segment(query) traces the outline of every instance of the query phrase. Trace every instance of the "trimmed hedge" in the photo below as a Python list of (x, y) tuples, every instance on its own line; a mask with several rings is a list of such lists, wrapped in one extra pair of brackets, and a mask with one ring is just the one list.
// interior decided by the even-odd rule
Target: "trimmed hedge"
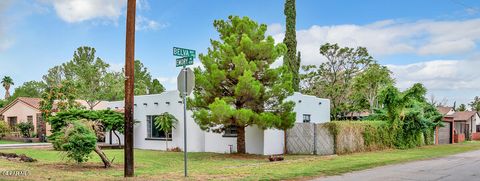
[[(394, 148), (403, 148), (398, 146), (400, 141), (404, 141), (404, 139), (397, 139), (397, 137), (402, 135), (402, 132), (393, 129), (389, 123), (385, 121), (333, 121), (325, 124), (333, 135), (334, 139), (334, 148), (336, 154), (342, 154), (367, 151), (373, 151)], [(409, 140), (410, 144), (413, 145), (419, 146), (427, 144), (433, 144), (433, 130), (432, 130), (413, 137), (416, 138)]]

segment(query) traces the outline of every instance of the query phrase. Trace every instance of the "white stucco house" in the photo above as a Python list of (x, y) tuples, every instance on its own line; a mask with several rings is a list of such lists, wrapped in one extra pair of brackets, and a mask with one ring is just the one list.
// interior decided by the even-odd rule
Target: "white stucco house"
[[(134, 97), (134, 118), (137, 123), (134, 126), (134, 147), (140, 149), (166, 150), (166, 138), (164, 133), (156, 129), (152, 121), (155, 116), (163, 113), (168, 112), (176, 117), (179, 121), (172, 132), (168, 144), (169, 148), (180, 147), (183, 151), (183, 104), (178, 91), (168, 91), (161, 94), (137, 96)], [(187, 148), (189, 152), (208, 152), (225, 153), (236, 152), (236, 134), (234, 130), (228, 133), (218, 133), (208, 132), (201, 130), (192, 117), (192, 112), (187, 110)], [(262, 130), (255, 126), (250, 126), (246, 128), (246, 152), (252, 154), (270, 155), (283, 153), (284, 143), (284, 133), (280, 130), (272, 129)], [(305, 122), (320, 123), (330, 121), (330, 100), (295, 93), (286, 99), (295, 102), (296, 122)], [(107, 106), (110, 109), (123, 109), (124, 101), (109, 102)], [(117, 143), (116, 137), (112, 135), (112, 142)], [(109, 136), (107, 132), (106, 138), (106, 142), (109, 143)], [(121, 139), (124, 139), (122, 134)]]

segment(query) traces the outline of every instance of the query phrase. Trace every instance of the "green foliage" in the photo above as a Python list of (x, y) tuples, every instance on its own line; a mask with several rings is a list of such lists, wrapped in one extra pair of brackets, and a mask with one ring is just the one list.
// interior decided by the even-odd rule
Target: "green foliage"
[[(75, 108), (79, 108), (82, 106), (75, 101), (76, 97), (76, 90), (73, 84), (69, 81), (64, 80), (59, 84), (52, 86), (54, 87), (47, 87), (42, 94), (40, 104), (40, 109), (42, 113), (44, 120), (48, 119), (54, 111), (62, 111)], [(55, 103), (56, 107), (53, 107)]]
[(62, 128), (61, 132), (58, 132), (55, 137), (54, 144), (60, 147), (65, 152), (67, 157), (79, 163), (86, 162), (90, 157), (90, 153), (95, 150), (97, 138), (93, 131), (81, 122), (77, 120), (78, 121), (73, 121), (69, 123), (66, 127)]
[(21, 122), (16, 126), (19, 128), (20, 132), (21, 133), (23, 137), (29, 138), (31, 136), (31, 132), (34, 131), (34, 126), (32, 122)]
[(472, 109), (473, 110), (478, 112), (479, 110), (480, 112), (480, 98), (479, 96), (475, 96), (472, 102), (469, 103), (469, 104)]
[(295, 29), (296, 23), (296, 17), (295, 0), (286, 0), (284, 7), (284, 13), (286, 17), (286, 29), (285, 36), (283, 42), (287, 48), (287, 53), (284, 55), (283, 64), (287, 71), (292, 74), (292, 87), (295, 91), (299, 91), (299, 87), (300, 79), (299, 75), (300, 63), (300, 52), (298, 52), (298, 58), (297, 53), (296, 27)]
[(83, 46), (84, 47), (80, 47), (74, 52), (73, 59), (67, 62), (62, 65), (64, 70), (65, 78), (73, 84), (76, 90), (77, 96), (82, 99), (86, 100), (89, 105), (89, 108), (92, 109), (98, 102), (104, 98), (107, 91), (105, 84), (105, 79), (109, 65), (100, 58), (95, 55), (96, 51), (95, 48)]
[(395, 134), (391, 130), (389, 126), (388, 122), (382, 121), (333, 121), (325, 124), (327, 126), (334, 137), (335, 147), (335, 153), (340, 154), (365, 151), (372, 151), (393, 148), (396, 140)]
[(159, 94), (165, 91), (165, 89), (161, 83), (160, 83), (158, 79), (154, 79), (151, 84), (149, 88), (149, 94)]
[(351, 95), (351, 99), (355, 101), (351, 105), (353, 111), (357, 111), (370, 110), (371, 113), (373, 110), (379, 108), (378, 101), (378, 94), (380, 90), (389, 85), (394, 85), (394, 80), (391, 76), (391, 71), (385, 66), (374, 63), (366, 69), (353, 79), (353, 90)]
[(204, 68), (195, 68), (196, 84), (194, 91), (194, 98), (189, 99), (189, 109), (193, 110), (195, 120), (203, 130), (221, 131), (228, 126), (237, 126), (239, 131), (237, 142), (237, 150), (241, 153), (245, 153), (244, 128), (250, 125), (257, 125), (263, 128), (272, 128), (285, 129), (278, 126), (291, 126), (294, 121), (293, 105), (282, 100), (293, 93), (291, 75), (282, 68), (274, 69), (270, 67), (273, 62), (285, 53), (286, 49), (284, 44), (276, 44), (271, 36), (265, 37), (267, 26), (251, 20), (247, 17), (230, 16), (227, 20), (215, 20), (214, 25), (220, 35), (220, 40), (211, 40), (211, 46), (206, 55), (200, 54), (199, 58)]
[(148, 94), (148, 92), (151, 82), (151, 76), (148, 70), (140, 60), (135, 60), (134, 65), (134, 78), (135, 82), (134, 89), (134, 94), (137, 95), (144, 95)]
[(45, 90), (46, 86), (43, 82), (33, 81), (29, 81), (22, 84), (22, 85), (16, 88), (15, 89), (13, 94), (10, 98), (12, 101), (18, 97), (31, 97), (36, 98), (41, 97), (43, 91)]
[(124, 129), (123, 118), (123, 114), (116, 112), (112, 110), (89, 110), (73, 109), (69, 109), (69, 110), (58, 112), (53, 116), (49, 117), (48, 120), (52, 128), (52, 132), (54, 133), (59, 131), (72, 122), (79, 120), (98, 121), (106, 131), (111, 131), (109, 130), (118, 131), (123, 134)]
[(175, 127), (175, 126), (178, 122), (178, 119), (177, 119), (171, 114), (167, 112), (165, 112), (156, 117), (154, 121), (155, 121), (154, 123), (156, 127), (157, 128), (167, 133), (171, 132)]
[(314, 65), (303, 66), (302, 68), (306, 73), (301, 75), (304, 85), (302, 88), (302, 92), (309, 95), (314, 95), (318, 97), (323, 97), (331, 100), (331, 115), (332, 119), (338, 119), (342, 117), (347, 113), (352, 111), (351, 105), (353, 105), (351, 97), (355, 90), (353, 87), (353, 79), (371, 65), (375, 63), (374, 59), (369, 54), (366, 48), (362, 47), (355, 48), (344, 47), (340, 47), (336, 44), (326, 43), (320, 47), (320, 54), (324, 56), (327, 60), (318, 67)]
[(159, 115), (160, 116), (155, 117), (154, 123), (157, 129), (164, 131), (167, 139), (165, 142), (166, 146), (166, 150), (169, 150), (168, 146), (168, 142), (169, 136), (174, 128), (177, 123), (178, 125), (178, 121), (175, 117), (175, 116), (167, 112), (165, 112)]
[(7, 136), (5, 135), (10, 132), (10, 128), (6, 122), (7, 121), (1, 120), (0, 121), (0, 138), (5, 137), (3, 136)]
[(433, 105), (427, 102), (425, 98), (426, 90), (422, 85), (417, 83), (410, 88), (403, 92), (401, 92), (396, 88), (392, 86), (388, 86), (381, 91), (379, 100), (382, 108), (384, 109), (379, 109), (368, 119), (374, 119), (387, 120), (391, 127), (390, 131), (396, 134), (397, 141), (395, 143), (396, 148), (409, 148), (426, 144), (432, 143), (431, 138), (433, 130), (438, 126), (441, 126), (441, 122), (442, 116)]
[(458, 108), (455, 110), (461, 112), (463, 111), (466, 111), (467, 109), (465, 104), (460, 104)]
[(10, 93), (9, 90), (12, 84), (13, 86), (14, 84), (13, 80), (12, 78), (8, 76), (4, 76), (1, 81), (2, 85), (5, 89), (6, 90), (5, 95), (5, 99), (8, 99), (10, 97)]

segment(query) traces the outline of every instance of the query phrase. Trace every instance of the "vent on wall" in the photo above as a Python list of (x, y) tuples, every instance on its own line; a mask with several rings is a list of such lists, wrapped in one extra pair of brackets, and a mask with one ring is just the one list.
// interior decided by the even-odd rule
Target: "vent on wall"
[(144, 106), (147, 106), (147, 103), (143, 103)]
[(157, 102), (155, 102), (154, 105), (157, 106), (160, 104)]

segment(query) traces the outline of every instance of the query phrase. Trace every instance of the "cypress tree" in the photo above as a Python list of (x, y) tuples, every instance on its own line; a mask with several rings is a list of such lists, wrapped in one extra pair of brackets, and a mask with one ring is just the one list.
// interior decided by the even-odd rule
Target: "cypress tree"
[(285, 36), (283, 41), (287, 48), (287, 52), (284, 57), (283, 64), (292, 75), (293, 79), (293, 87), (292, 87), (295, 91), (299, 91), (299, 84), (300, 80), (299, 76), (300, 60), (297, 56), (297, 52), (296, 47), (297, 49), (296, 32), (296, 17), (295, 0), (286, 0), (285, 2), (284, 13), (286, 17), (286, 31)]

